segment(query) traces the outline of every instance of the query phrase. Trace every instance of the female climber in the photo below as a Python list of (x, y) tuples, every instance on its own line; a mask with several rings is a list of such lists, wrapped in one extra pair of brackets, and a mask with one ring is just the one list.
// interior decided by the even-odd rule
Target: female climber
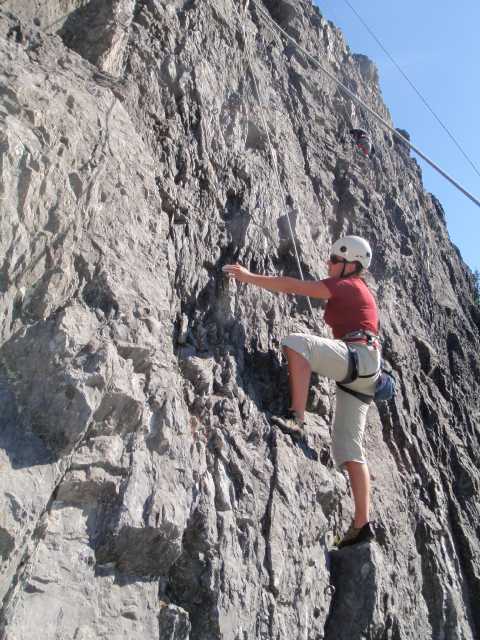
[(255, 285), (273, 292), (302, 295), (326, 300), (324, 320), (331, 327), (334, 339), (296, 333), (283, 338), (282, 346), (287, 359), (291, 400), (291, 407), (285, 415), (271, 420), (290, 433), (303, 433), (311, 370), (337, 381), (336, 408), (332, 434), (332, 452), (337, 468), (347, 470), (355, 506), (354, 521), (337, 547), (341, 548), (374, 539), (374, 531), (369, 518), (370, 496), (370, 478), (362, 443), (368, 408), (374, 394), (381, 367), (381, 355), (378, 335), (378, 314), (375, 299), (361, 275), (371, 264), (372, 253), (369, 242), (357, 236), (350, 235), (339, 239), (332, 246), (328, 267), (328, 278), (317, 281), (305, 281), (290, 277), (257, 275), (240, 265), (226, 265), (223, 269), (228, 276), (240, 282)]

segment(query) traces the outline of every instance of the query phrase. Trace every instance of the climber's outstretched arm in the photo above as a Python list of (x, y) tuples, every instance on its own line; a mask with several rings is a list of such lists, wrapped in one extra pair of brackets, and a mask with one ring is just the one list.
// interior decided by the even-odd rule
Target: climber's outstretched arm
[(329, 299), (331, 295), (330, 291), (322, 281), (304, 281), (295, 278), (283, 276), (267, 276), (252, 274), (248, 269), (238, 264), (233, 265), (227, 265), (223, 267), (223, 271), (236, 280), (245, 283), (254, 285), (275, 292), (281, 293), (302, 295), (315, 298), (325, 299)]

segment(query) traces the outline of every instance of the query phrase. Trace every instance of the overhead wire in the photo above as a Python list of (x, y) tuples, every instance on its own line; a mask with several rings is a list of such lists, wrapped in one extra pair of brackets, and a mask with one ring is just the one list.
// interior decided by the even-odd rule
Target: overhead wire
[(410, 79), (377, 36), (357, 11), (348, 0), (344, 0), (345, 4), (351, 9), (361, 23), (387, 56), (411, 87), (423, 103), (454, 143), (480, 178), (480, 172), (474, 163), (453, 134), (436, 113), (425, 98), (420, 91)]
[(263, 16), (266, 25), (272, 32), (276, 31), (282, 33), (295, 47), (300, 52), (315, 66), (321, 70), (328, 77), (337, 84), (340, 89), (357, 104), (361, 106), (395, 137), (416, 153), (434, 169), (480, 208), (480, 200), (468, 191), (457, 181), (453, 178), (409, 140), (402, 135), (381, 116), (370, 107), (331, 73), (311, 54), (305, 49), (267, 14), (263, 7), (258, 0), (252, 0), (260, 15)]

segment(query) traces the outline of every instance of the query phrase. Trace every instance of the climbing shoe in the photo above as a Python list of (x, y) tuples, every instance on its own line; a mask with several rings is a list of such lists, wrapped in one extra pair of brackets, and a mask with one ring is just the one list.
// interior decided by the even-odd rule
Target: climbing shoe
[(272, 423), (277, 426), (286, 434), (296, 439), (305, 439), (305, 433), (304, 429), (305, 421), (300, 421), (295, 412), (291, 410), (288, 410), (281, 415), (272, 415), (270, 419)]
[(375, 537), (375, 533), (371, 523), (367, 522), (363, 527), (359, 528), (354, 528), (353, 522), (343, 538), (339, 541), (337, 545), (338, 549), (345, 548), (343, 547), (352, 546), (364, 542), (368, 542), (372, 541)]

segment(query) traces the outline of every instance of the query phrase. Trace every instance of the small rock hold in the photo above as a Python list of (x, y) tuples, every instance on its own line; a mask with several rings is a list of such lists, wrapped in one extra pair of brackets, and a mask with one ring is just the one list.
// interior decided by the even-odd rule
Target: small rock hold
[(177, 78), (177, 67), (175, 61), (173, 57), (169, 57), (166, 62), (164, 66), (165, 73), (168, 79), (171, 83), (175, 82)]
[(22, 287), (18, 289), (18, 290), (14, 300), (14, 304), (18, 307), (21, 307), (23, 303), (25, 296), (25, 289), (26, 288)]
[(188, 613), (183, 609), (174, 605), (168, 605), (161, 608), (158, 618), (159, 622), (159, 629), (160, 633), (159, 637), (174, 637), (179, 640), (188, 640), (189, 636), (190, 636), (191, 626)]
[(177, 340), (179, 344), (185, 344), (187, 339), (188, 333), (188, 317), (184, 314), (182, 314), (179, 331), (178, 338)]
[(122, 612), (122, 617), (133, 620), (138, 620), (138, 617), (137, 612), (138, 611), (129, 609)]

